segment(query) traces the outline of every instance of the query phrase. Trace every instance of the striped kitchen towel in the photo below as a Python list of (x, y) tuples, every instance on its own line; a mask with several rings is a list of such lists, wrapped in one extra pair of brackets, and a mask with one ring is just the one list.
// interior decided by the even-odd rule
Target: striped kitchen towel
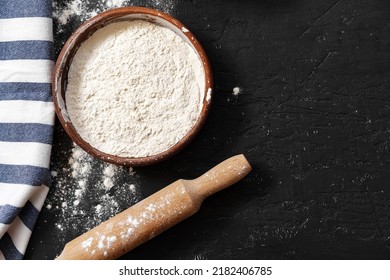
[(54, 108), (51, 97), (51, 75), (53, 64), (53, 38), (51, 12), (52, 5), (51, 0), (0, 0), (0, 259), (22, 259), (38, 216), (48, 192), (51, 179), (49, 166), (54, 120)]

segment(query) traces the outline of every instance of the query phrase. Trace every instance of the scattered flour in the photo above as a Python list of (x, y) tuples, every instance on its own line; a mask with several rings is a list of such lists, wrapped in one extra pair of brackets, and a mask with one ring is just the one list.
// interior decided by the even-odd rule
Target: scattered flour
[(110, 190), (114, 185), (113, 181), (109, 178), (105, 178), (103, 182), (104, 186), (107, 190)]
[(57, 176), (53, 178), (53, 184), (50, 195), (48, 195), (45, 205), (46, 209), (55, 215), (57, 220), (55, 227), (58, 231), (58, 236), (60, 242), (69, 241), (69, 235), (73, 238), (83, 232), (85, 232), (139, 201), (141, 197), (137, 174), (131, 169), (102, 162), (95, 159), (76, 145), (74, 145), (69, 156), (68, 165), (52, 172), (56, 172)]
[(210, 101), (212, 97), (212, 90), (213, 89), (209, 88), (206, 94), (206, 101), (209, 102), (210, 102)]
[(241, 89), (238, 87), (234, 87), (236, 88), (233, 88), (232, 94), (236, 96), (237, 96), (241, 93)]
[(89, 248), (91, 246), (93, 239), (91, 236), (90, 238), (89, 238), (86, 240), (82, 242), (82, 247), (85, 248)]
[(110, 165), (106, 167), (103, 172), (104, 174), (105, 175), (110, 178), (114, 176), (115, 174), (115, 169), (118, 168), (114, 165)]
[(99, 204), (95, 206), (95, 212), (99, 214), (101, 211), (102, 207), (103, 206)]
[[(66, 1), (54, 0), (52, 6), (53, 4), (53, 17), (57, 23), (55, 27), (56, 27), (58, 32), (64, 32), (66, 28), (63, 27), (68, 24), (71, 20), (75, 20), (79, 23), (83, 22), (96, 15), (109, 9), (127, 6), (140, 6), (139, 1), (131, 0), (74, 0)], [(174, 8), (176, 1), (171, 0), (161, 1), (157, 0), (153, 0), (148, 2), (148, 7), (157, 9), (161, 11), (169, 14)]]
[[(143, 20), (134, 20), (112, 23), (98, 30), (82, 44), (76, 53), (70, 66), (66, 93), (67, 109), (73, 124), (82, 138), (98, 150), (112, 155), (128, 157), (143, 157), (158, 154), (167, 150), (181, 140), (196, 123), (203, 106), (205, 79), (202, 63), (192, 47), (171, 30)], [(113, 186), (110, 179), (106, 177), (104, 185), (109, 189)]]

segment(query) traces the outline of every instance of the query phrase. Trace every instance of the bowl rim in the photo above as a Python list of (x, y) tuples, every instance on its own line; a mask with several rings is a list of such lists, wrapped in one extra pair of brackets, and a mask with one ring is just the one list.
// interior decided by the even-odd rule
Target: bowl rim
[[(71, 139), (74, 142), (85, 151), (96, 158), (111, 163), (121, 165), (134, 167), (151, 165), (165, 160), (176, 154), (188, 145), (195, 137), (203, 127), (211, 107), (213, 92), (213, 80), (211, 66), (205, 51), (200, 43), (190, 30), (182, 23), (174, 17), (155, 9), (135, 6), (129, 7), (116, 8), (100, 13), (81, 24), (71, 35), (65, 43), (55, 63), (52, 76), (52, 94), (55, 111), (60, 122), (65, 131)], [(189, 41), (201, 60), (203, 66), (205, 78), (205, 84), (203, 104), (200, 114), (196, 123), (178, 143), (166, 150), (158, 154), (144, 157), (128, 157), (112, 155), (101, 151), (93, 147), (80, 136), (72, 124), (66, 110), (65, 99), (65, 83), (67, 79), (67, 74), (71, 61), (79, 46), (90, 36), (100, 28), (117, 21), (122, 18), (129, 15), (136, 15), (154, 18), (158, 18), (173, 25), (178, 29), (173, 32), (180, 32), (180, 36), (184, 39), (183, 34)]]

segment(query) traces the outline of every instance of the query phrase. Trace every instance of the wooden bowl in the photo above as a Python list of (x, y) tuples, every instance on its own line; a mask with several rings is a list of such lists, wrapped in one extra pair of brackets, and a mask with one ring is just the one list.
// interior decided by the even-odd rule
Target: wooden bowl
[[(52, 91), (55, 108), (56, 113), (63, 127), (72, 140), (84, 150), (93, 156), (104, 161), (116, 164), (130, 166), (144, 166), (153, 164), (169, 158), (184, 148), (197, 134), (204, 124), (210, 109), (212, 93), (212, 73), (209, 61), (204, 50), (199, 42), (195, 37), (181, 22), (169, 15), (153, 9), (138, 7), (127, 7), (110, 10), (99, 14), (82, 24), (68, 39), (60, 53), (54, 68), (52, 79)], [(77, 132), (72, 123), (67, 112), (65, 96), (69, 67), (76, 52), (82, 43), (100, 28), (117, 21), (130, 20), (141, 20), (149, 21), (172, 30), (190, 45), (197, 53), (203, 65), (205, 76), (205, 84), (203, 106), (199, 118), (191, 130), (176, 144), (167, 150), (158, 154), (144, 157), (125, 157), (108, 154), (98, 150), (85, 141)]]

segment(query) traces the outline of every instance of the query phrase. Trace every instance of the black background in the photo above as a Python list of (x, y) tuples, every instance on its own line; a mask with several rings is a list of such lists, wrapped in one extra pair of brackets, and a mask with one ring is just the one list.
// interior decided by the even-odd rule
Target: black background
[[(212, 109), (206, 124), (196, 139), (184, 150), (170, 160), (154, 166), (136, 169), (142, 189), (141, 199), (146, 197), (179, 178), (195, 178), (229, 156), (241, 153), (246, 155), (254, 169), (243, 181), (207, 199), (197, 214), (125, 255), (125, 259), (388, 259), (390, 255), (390, 94), (390, 2), (386, 0), (306, 0), (200, 1), (176, 1), (170, 13), (185, 24), (202, 43), (212, 64), (215, 86)], [(60, 253), (65, 243), (85, 231), (83, 227), (75, 227), (64, 240), (59, 239), (55, 227), (58, 214), (44, 206), (26, 253), (25, 259), (52, 259)], [(57, 121), (52, 158), (52, 167), (58, 169), (67, 164), (68, 158), (63, 156), (71, 149), (71, 142)], [(61, 34), (55, 27), (56, 54), (70, 34), (82, 21), (73, 18)], [(55, 178), (47, 199), (53, 198), (60, 188)], [(133, 1), (132, 4), (153, 7), (155, 1)], [(242, 91), (237, 97), (232, 94), (233, 87), (240, 87)]]

